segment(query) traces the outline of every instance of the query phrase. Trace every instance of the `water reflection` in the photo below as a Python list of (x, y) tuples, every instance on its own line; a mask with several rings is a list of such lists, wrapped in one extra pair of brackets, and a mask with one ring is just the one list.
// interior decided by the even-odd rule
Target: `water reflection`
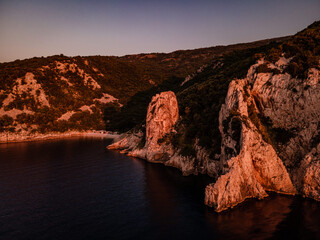
[(295, 197), (290, 206), (290, 211), (287, 215), (285, 219), (278, 225), (275, 233), (272, 238), (277, 239), (289, 239), (287, 238), (296, 239), (320, 239), (320, 214), (319, 203), (313, 200), (308, 199), (304, 199), (301, 197)]
[(201, 177), (197, 176), (183, 177), (180, 171), (174, 168), (166, 167), (159, 164), (155, 164), (145, 163), (145, 179), (146, 177), (145, 191), (146, 201), (148, 202), (151, 222), (150, 225), (150, 229), (154, 229), (154, 232), (144, 236), (144, 239), (211, 239), (215, 234), (208, 227), (207, 229), (203, 214), (203, 210), (205, 209), (203, 202), (204, 193), (203, 189), (208, 182), (208, 177)]
[[(170, 181), (170, 176), (165, 177), (165, 171), (158, 171), (150, 164), (145, 164), (146, 188), (146, 197), (150, 203), (152, 216), (153, 221), (155, 221), (159, 224), (165, 227), (166, 226), (172, 224), (173, 219), (173, 215), (177, 216), (177, 204), (175, 196), (175, 190), (173, 186), (174, 182)], [(171, 172), (169, 170), (167, 173)]]

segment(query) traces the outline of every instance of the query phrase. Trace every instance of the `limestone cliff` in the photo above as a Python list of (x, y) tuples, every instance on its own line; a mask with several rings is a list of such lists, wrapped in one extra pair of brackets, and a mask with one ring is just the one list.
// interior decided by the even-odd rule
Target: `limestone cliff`
[(275, 64), (269, 64), (269, 68), (277, 68), (280, 74), (264, 73), (257, 73), (257, 67), (265, 63), (262, 59), (248, 70), (247, 79), (235, 80), (230, 83), (225, 102), (221, 109), (219, 117), (219, 126), (222, 137), (221, 154), (220, 160), (223, 174), (216, 182), (206, 187), (205, 204), (214, 207), (217, 212), (233, 206), (250, 197), (261, 198), (267, 196), (266, 191), (273, 191), (285, 194), (293, 194), (297, 192), (305, 196), (319, 200), (319, 145), (313, 148), (314, 143), (320, 140), (315, 138), (319, 136), (320, 104), (318, 97), (320, 93), (319, 76), (319, 71), (315, 69), (310, 69), (307, 80), (303, 81), (292, 77), (287, 73), (283, 72), (284, 67), (290, 60), (283, 57)]
[(163, 145), (159, 144), (158, 141), (173, 130), (174, 125), (177, 121), (179, 117), (179, 113), (177, 100), (175, 94), (170, 91), (168, 92), (163, 92), (153, 97), (148, 107), (146, 122), (146, 143), (144, 147), (145, 154), (146, 154), (145, 158), (151, 161), (165, 161), (169, 160), (168, 154), (172, 154), (171, 152), (165, 151), (170, 149), (163, 149)]

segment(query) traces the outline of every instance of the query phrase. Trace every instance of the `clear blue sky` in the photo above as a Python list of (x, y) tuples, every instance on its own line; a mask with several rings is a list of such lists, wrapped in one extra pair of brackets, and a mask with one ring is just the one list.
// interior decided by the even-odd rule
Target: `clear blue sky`
[(257, 0), (68, 0), (0, 0), (0, 62), (22, 59), (38, 56), (47, 56), (61, 53), (69, 56), (82, 55), (120, 55), (151, 52), (168, 52), (180, 49), (190, 49), (251, 41), (293, 34), (315, 21), (320, 19), (320, 0), (267, 0), (263, 1)]

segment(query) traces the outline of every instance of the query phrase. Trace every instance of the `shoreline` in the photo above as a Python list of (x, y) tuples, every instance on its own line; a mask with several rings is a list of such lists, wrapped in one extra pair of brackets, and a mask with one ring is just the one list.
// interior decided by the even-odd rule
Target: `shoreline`
[(57, 132), (51, 132), (42, 134), (40, 133), (29, 134), (29, 133), (22, 134), (14, 133), (0, 133), (0, 144), (13, 143), (30, 142), (34, 141), (38, 141), (54, 139), (77, 137), (83, 136), (84, 137), (95, 137), (113, 139), (119, 136), (118, 134), (101, 133), (97, 132), (87, 131), (82, 132), (80, 131), (70, 131), (68, 132), (61, 133)]

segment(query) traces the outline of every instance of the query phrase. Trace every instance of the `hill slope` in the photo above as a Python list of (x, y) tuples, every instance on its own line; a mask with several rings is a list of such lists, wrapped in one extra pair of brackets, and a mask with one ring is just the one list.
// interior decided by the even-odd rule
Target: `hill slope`
[(0, 131), (20, 133), (37, 132), (45, 133), (53, 131), (60, 132), (72, 130), (104, 129), (103, 113), (105, 106), (113, 106), (117, 109), (127, 104), (136, 93), (150, 89), (172, 79), (183, 79), (202, 66), (207, 64), (217, 57), (234, 50), (243, 49), (264, 45), (272, 41), (277, 41), (281, 39), (259, 41), (251, 43), (181, 51), (165, 54), (160, 53), (132, 55), (117, 57), (92, 56), (88, 57), (68, 57), (60, 55), (44, 58), (35, 58), (0, 64)]

